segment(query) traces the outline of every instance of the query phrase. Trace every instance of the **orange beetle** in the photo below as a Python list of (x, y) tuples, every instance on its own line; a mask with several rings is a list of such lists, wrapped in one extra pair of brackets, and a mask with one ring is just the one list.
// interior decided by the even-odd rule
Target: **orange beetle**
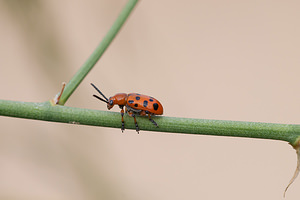
[(101, 95), (104, 99), (96, 95), (92, 95), (102, 101), (106, 103), (107, 103), (107, 107), (109, 111), (114, 105), (119, 105), (119, 106), (121, 110), (121, 123), (122, 121), (121, 127), (122, 133), (125, 129), (124, 124), (124, 105), (125, 107), (125, 112), (129, 114), (129, 116), (133, 117), (136, 128), (136, 130), (139, 134), (139, 129), (135, 116), (138, 115), (143, 116), (148, 115), (149, 120), (157, 127), (158, 127), (157, 123), (151, 118), (151, 115), (162, 115), (163, 113), (163, 107), (161, 103), (157, 100), (154, 98), (149, 96), (136, 93), (128, 93), (130, 94), (123, 93), (119, 93), (113, 96), (108, 99), (106, 97), (95, 85), (91, 83), (91, 84)]

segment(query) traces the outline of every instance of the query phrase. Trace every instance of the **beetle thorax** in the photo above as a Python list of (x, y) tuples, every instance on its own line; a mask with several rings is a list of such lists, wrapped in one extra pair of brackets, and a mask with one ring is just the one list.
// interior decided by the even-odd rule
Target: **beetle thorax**
[(107, 106), (108, 109), (110, 110), (114, 105), (125, 106), (127, 101), (127, 96), (129, 96), (125, 93), (119, 93), (109, 98)]

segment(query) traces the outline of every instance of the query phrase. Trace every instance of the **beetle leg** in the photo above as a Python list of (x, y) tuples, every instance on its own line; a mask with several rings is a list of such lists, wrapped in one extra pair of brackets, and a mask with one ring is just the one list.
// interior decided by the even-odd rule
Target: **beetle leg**
[(133, 112), (128, 111), (128, 114), (135, 119), (134, 120), (134, 121), (136, 128), (137, 133), (139, 134), (139, 130), (140, 130), (138, 125), (137, 122), (135, 115)]
[(132, 114), (132, 116), (134, 119), (134, 121), (136, 128), (137, 133), (139, 134), (139, 129), (135, 116), (135, 114)]
[(147, 113), (148, 115), (148, 119), (157, 127), (158, 127), (157, 123), (151, 118), (151, 113), (148, 111), (142, 111), (140, 114), (140, 115), (145, 116)]
[(151, 122), (157, 127), (158, 127), (158, 124), (151, 118), (151, 114), (149, 113), (148, 112), (148, 117)]
[(124, 114), (124, 109), (122, 106), (120, 113), (121, 111), (121, 116), (122, 118), (121, 119), (122, 123), (121, 128), (122, 134), (124, 130), (125, 130), (124, 121), (124, 116), (123, 118)]

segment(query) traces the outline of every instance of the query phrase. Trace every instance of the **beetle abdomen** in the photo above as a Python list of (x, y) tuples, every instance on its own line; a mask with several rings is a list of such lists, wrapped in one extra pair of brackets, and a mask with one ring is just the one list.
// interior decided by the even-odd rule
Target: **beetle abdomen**
[(129, 93), (127, 99), (127, 105), (137, 110), (142, 110), (147, 111), (153, 114), (160, 115), (164, 114), (163, 113), (163, 109), (162, 105), (159, 101), (154, 98), (149, 96), (136, 93)]

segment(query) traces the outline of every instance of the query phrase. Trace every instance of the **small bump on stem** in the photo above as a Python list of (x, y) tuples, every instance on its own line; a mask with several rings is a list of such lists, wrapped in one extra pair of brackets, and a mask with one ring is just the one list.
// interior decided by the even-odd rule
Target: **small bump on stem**
[(66, 85), (66, 84), (64, 81), (62, 84), (62, 88), (60, 93), (59, 93), (52, 99), (50, 101), (52, 105), (57, 105), (61, 103), (59, 102), (60, 100)]

